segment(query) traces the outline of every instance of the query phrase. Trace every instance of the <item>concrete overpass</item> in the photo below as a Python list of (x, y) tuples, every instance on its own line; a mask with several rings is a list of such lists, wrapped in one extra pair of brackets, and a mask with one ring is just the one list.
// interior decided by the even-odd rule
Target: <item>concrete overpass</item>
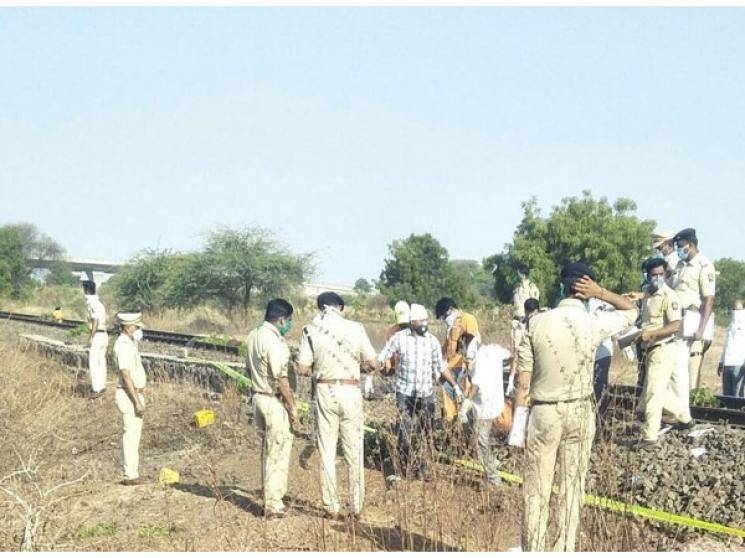
[[(93, 280), (98, 284), (104, 283), (124, 266), (126, 262), (94, 258), (76, 257), (62, 257), (58, 260), (27, 259), (27, 264), (36, 269), (47, 269), (55, 261), (61, 261), (70, 265), (77, 277)], [(333, 284), (311, 283), (306, 283), (303, 287), (305, 294), (310, 297), (315, 297), (326, 291), (333, 291), (343, 296), (350, 296), (355, 294), (353, 287)]]
[(27, 264), (36, 269), (48, 269), (51, 264), (60, 261), (69, 264), (72, 268), (76, 276), (80, 276), (81, 280), (87, 278), (94, 281), (99, 284), (103, 283), (120, 270), (124, 262), (94, 258), (74, 257), (63, 257), (56, 260), (32, 259), (27, 259)]

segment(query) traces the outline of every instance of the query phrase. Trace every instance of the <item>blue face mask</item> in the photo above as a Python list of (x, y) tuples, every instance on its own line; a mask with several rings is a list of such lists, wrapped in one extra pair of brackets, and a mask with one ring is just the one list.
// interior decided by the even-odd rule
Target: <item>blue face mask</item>
[(688, 257), (688, 252), (686, 252), (684, 248), (678, 248), (677, 251), (678, 258), (683, 261), (687, 261)]

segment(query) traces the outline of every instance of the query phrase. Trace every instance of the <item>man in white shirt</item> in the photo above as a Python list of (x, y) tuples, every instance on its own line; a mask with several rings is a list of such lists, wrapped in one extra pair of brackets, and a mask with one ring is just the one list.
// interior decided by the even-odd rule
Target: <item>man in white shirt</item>
[(487, 482), (492, 485), (500, 485), (502, 481), (498, 469), (499, 463), (491, 446), (490, 439), (493, 421), (502, 414), (504, 407), (504, 398), (503, 379), (504, 363), (512, 356), (510, 351), (496, 344), (490, 344), (478, 347), (475, 352), (473, 371), (468, 391), (468, 398), (463, 403), (460, 413), (466, 413), (469, 408), (473, 409), (474, 426), (477, 436), (478, 457), (484, 467)]
[(745, 312), (742, 300), (736, 300), (733, 306), (732, 319), (726, 333), (725, 341), (721, 358), (717, 372), (722, 376), (723, 386), (723, 395), (739, 397), (744, 397), (745, 377)]
[[(429, 483), (433, 478), (428, 471), (427, 461), (431, 450), (430, 441), (434, 411), (433, 382), (443, 376), (453, 389), (459, 404), (463, 399), (463, 393), (443, 360), (442, 348), (437, 338), (428, 331), (428, 315), (426, 309), (418, 304), (412, 304), (410, 310), (410, 328), (402, 330), (390, 338), (378, 357), (379, 362), (388, 362), (392, 355), (397, 355), (399, 364), (396, 400), (399, 416), (397, 427), (398, 451), (402, 469)], [(386, 373), (392, 372), (386, 368)]]

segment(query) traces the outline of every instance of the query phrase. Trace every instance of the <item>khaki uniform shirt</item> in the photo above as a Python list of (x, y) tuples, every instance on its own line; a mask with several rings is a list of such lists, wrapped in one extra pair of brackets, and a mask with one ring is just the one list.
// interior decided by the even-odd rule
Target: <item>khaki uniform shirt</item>
[(278, 380), (288, 376), (290, 353), (289, 347), (277, 328), (272, 324), (266, 321), (250, 332), (247, 339), (247, 366), (250, 373), (254, 392), (272, 395), (276, 394)]
[[(118, 366), (120, 371), (126, 370), (128, 371), (136, 389), (141, 389), (145, 388), (146, 382), (146, 375), (141, 360), (137, 344), (126, 334), (121, 333), (114, 344), (114, 352)], [(118, 381), (118, 387), (123, 387), (121, 374)]]
[(664, 257), (668, 266), (666, 273), (666, 281), (668, 285), (672, 288), (674, 288), (676, 272), (677, 272), (677, 267), (680, 261), (680, 260), (676, 252), (674, 250)]
[(680, 261), (676, 269), (673, 286), (683, 310), (688, 309), (700, 310), (703, 297), (715, 295), (715, 280), (716, 274), (713, 264), (700, 253), (688, 261)]
[(320, 321), (311, 324), (304, 328), (304, 334), (301, 341), (298, 357), (298, 363), (304, 366), (313, 366), (314, 374), (316, 379), (331, 380), (341, 379), (360, 380), (360, 362), (371, 360), (376, 357), (376, 353), (361, 323), (345, 319), (336, 311), (332, 309), (326, 309)]
[(519, 319), (523, 318), (525, 316), (524, 303), (530, 298), (539, 299), (539, 289), (532, 281), (528, 280), (526, 282), (522, 282), (513, 290), (513, 316)]
[[(682, 310), (676, 294), (671, 288), (665, 284), (654, 293), (646, 293), (642, 301), (641, 313), (642, 317), (641, 328), (643, 331), (648, 330), (657, 330), (671, 323), (682, 319)], [(670, 336), (656, 341), (646, 348), (650, 348), (674, 338), (676, 334), (671, 334)]]
[(532, 400), (554, 402), (584, 398), (593, 394), (593, 372), (596, 349), (603, 339), (619, 333), (633, 324), (638, 314), (636, 309), (622, 311), (591, 313), (587, 311), (582, 301), (575, 299), (563, 299), (557, 308), (535, 315), (531, 318), (518, 352), (518, 371), (531, 373), (530, 396)]

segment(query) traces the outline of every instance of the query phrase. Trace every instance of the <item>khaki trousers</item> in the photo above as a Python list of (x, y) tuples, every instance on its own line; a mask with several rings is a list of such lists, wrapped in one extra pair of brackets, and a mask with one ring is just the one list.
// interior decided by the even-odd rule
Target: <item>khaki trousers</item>
[(289, 463), (293, 440), (287, 411), (276, 396), (256, 393), (253, 397), (254, 415), (257, 428), (262, 439), (262, 461), (261, 466), (263, 486), (264, 507), (265, 511), (274, 512), (282, 511), (285, 507), (282, 500), (287, 490), (287, 483)]
[(108, 344), (108, 334), (104, 332), (96, 332), (91, 341), (91, 345), (89, 349), (89, 371), (92, 391), (97, 393), (105, 389), (106, 385), (107, 370), (106, 357), (106, 352)]
[(657, 441), (663, 408), (673, 415), (679, 421), (685, 423), (690, 421), (691, 417), (687, 398), (684, 406), (680, 397), (668, 389), (677, 363), (678, 348), (675, 342), (655, 346), (646, 353), (646, 360), (647, 374), (642, 396), (645, 412), (645, 423), (643, 429), (643, 439), (649, 441)]
[(522, 547), (524, 551), (544, 551), (549, 514), (549, 503), (557, 461), (559, 478), (558, 513), (559, 535), (553, 547), (554, 551), (574, 551), (584, 491), (584, 486), (595, 429), (595, 415), (593, 401), (586, 400), (563, 403), (535, 405), (531, 407), (528, 425), (523, 493), (524, 503), (522, 533)]
[(690, 388), (689, 377), (690, 379), (689, 364), (689, 358), (691, 341), (680, 338), (673, 343), (676, 347), (676, 365), (669, 384), (670, 397), (677, 398), (681, 407), (688, 407), (690, 398), (689, 392)]
[(358, 386), (318, 383), (316, 389), (316, 401), (317, 441), (320, 457), (320, 476), (321, 492), (324, 509), (329, 512), (337, 514), (340, 510), (336, 481), (336, 464), (337, 442), (340, 437), (343, 453), (349, 472), (349, 492), (352, 513), (360, 513), (364, 505), (363, 420), (363, 406), (361, 390)]
[[(137, 479), (139, 476), (138, 470), (139, 464), (139, 445), (141, 437), (143, 418), (136, 416), (134, 406), (128, 395), (123, 388), (117, 388), (115, 396), (115, 401), (118, 409), (122, 415), (123, 424), (122, 447), (122, 456), (123, 472), (126, 479)], [(142, 403), (145, 402), (144, 396), (139, 394)]]
[(698, 340), (691, 340), (689, 347), (688, 367), (690, 382), (690, 390), (694, 389), (698, 387), (700, 371), (703, 359), (703, 351), (704, 341), (700, 339)]

